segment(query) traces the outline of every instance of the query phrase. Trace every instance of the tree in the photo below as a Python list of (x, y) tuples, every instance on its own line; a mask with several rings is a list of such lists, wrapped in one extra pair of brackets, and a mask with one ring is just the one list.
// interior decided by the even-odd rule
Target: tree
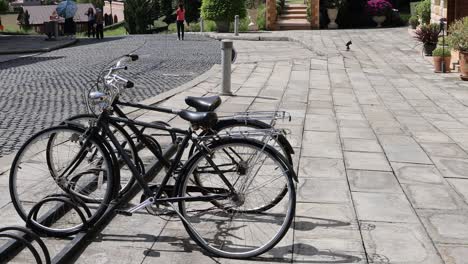
[(184, 6), (186, 10), (186, 14), (185, 17), (188, 23), (189, 22), (197, 22), (200, 17), (200, 9), (202, 2), (201, 0), (185, 0), (184, 2)]
[(154, 16), (152, 15), (154, 2), (151, 0), (127, 0), (124, 5), (124, 15), (126, 23), (126, 27), (129, 34), (144, 34), (148, 32), (148, 26), (152, 24)]
[(4, 12), (9, 11), (9, 3), (5, 0), (0, 0), (0, 12)]
[(202, 18), (215, 21), (233, 21), (235, 15), (239, 15), (241, 19), (246, 17), (246, 13), (245, 0), (238, 0), (234, 1), (226, 0), (204, 0), (202, 3), (201, 10)]
[(173, 1), (171, 0), (160, 0), (160, 5), (161, 15), (164, 16), (165, 16), (164, 22), (165, 22), (168, 24), (173, 23), (175, 20), (174, 14)]

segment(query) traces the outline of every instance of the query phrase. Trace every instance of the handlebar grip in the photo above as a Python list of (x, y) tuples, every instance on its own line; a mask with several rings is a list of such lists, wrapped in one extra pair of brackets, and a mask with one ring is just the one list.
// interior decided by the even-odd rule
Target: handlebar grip
[(126, 86), (126, 88), (133, 88), (134, 87), (134, 83), (130, 81), (127, 81)]

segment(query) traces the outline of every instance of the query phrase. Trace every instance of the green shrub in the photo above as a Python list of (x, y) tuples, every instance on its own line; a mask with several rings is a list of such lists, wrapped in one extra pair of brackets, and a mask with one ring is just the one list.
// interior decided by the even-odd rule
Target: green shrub
[(415, 29), (420, 23), (419, 24), (419, 19), (415, 16), (411, 16), (409, 19), (409, 23), (411, 26), (411, 27)]
[(0, 0), (0, 12), (5, 12), (9, 11), (9, 3), (5, 0)]
[(258, 8), (257, 25), (259, 30), (266, 30), (266, 8), (264, 4), (261, 4)]
[(246, 17), (245, 0), (203, 0), (201, 8), (201, 16), (206, 20), (218, 21), (223, 22), (230, 22), (234, 20), (235, 15), (239, 15), (241, 19)]
[(244, 18), (240, 20), (239, 29), (240, 32), (245, 32), (249, 30), (248, 25), (250, 24), (250, 20), (248, 18)]
[(175, 22), (176, 18), (174, 14), (175, 12), (175, 10), (173, 6), (173, 1), (171, 0), (160, 0), (160, 10), (161, 16), (163, 16), (165, 17), (164, 22), (168, 23), (169, 24)]
[(417, 15), (421, 20), (423, 24), (428, 24), (430, 23), (431, 15), (431, 1), (429, 0), (424, 0), (419, 3), (416, 8), (416, 13)]
[(150, 0), (127, 0), (124, 5), (124, 15), (126, 23), (126, 28), (129, 34), (144, 34), (148, 32), (148, 26), (152, 24), (154, 18), (152, 13), (153, 7), (153, 2)]
[(201, 0), (184, 0), (184, 7), (186, 11), (185, 17), (187, 22), (191, 23), (196, 22), (198, 22), (200, 15)]
[(449, 47), (441, 48), (443, 47), (438, 47), (432, 52), (432, 56), (437, 57), (451, 57), (451, 52)]
[(464, 17), (464, 18), (458, 20), (451, 24), (449, 29), (448, 42), (453, 49), (461, 51), (468, 52), (468, 17)]

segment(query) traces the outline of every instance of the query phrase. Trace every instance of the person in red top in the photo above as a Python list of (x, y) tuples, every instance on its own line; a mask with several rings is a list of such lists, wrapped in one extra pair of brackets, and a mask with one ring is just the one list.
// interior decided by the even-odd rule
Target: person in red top
[(176, 20), (177, 28), (178, 40), (181, 40), (181, 36), (182, 36), (182, 40), (184, 40), (184, 27), (185, 15), (185, 11), (184, 7), (182, 3), (181, 4), (180, 2), (179, 7), (176, 12), (177, 17)]

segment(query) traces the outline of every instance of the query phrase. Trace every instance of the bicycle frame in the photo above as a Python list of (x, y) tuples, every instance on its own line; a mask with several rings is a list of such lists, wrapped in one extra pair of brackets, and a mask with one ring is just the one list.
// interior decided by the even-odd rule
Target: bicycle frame
[[(135, 178), (137, 182), (142, 188), (145, 195), (154, 199), (152, 203), (160, 203), (184, 201), (209, 201), (227, 198), (229, 195), (226, 189), (226, 194), (215, 194), (221, 193), (223, 189), (217, 188), (209, 188), (203, 187), (203, 189), (209, 190), (213, 189), (214, 194), (200, 196), (180, 197), (176, 197), (160, 198), (163, 195), (164, 189), (177, 168), (184, 152), (191, 140), (203, 154), (208, 162), (226, 185), (230, 192), (235, 190), (223, 173), (212, 160), (205, 149), (200, 146), (198, 139), (192, 137), (192, 129), (184, 130), (163, 125), (132, 120), (127, 118), (119, 117), (111, 117), (108, 111), (104, 111), (99, 117), (95, 126), (90, 129), (95, 130), (90, 133), (99, 133), (99, 128), (108, 137), (117, 150)], [(116, 122), (125, 124), (136, 128), (135, 125), (167, 131), (171, 133), (184, 135), (181, 141), (175, 143), (180, 144), (173, 160), (157, 191), (153, 193), (145, 179), (150, 176), (156, 164), (151, 167), (145, 175), (141, 175), (129, 156), (124, 150), (110, 129), (109, 124), (109, 120)], [(138, 139), (142, 141), (148, 148), (152, 148), (143, 135), (138, 129), (135, 129), (135, 133)], [(156, 157), (159, 161), (160, 157)], [(157, 150), (152, 149), (157, 153)]]

